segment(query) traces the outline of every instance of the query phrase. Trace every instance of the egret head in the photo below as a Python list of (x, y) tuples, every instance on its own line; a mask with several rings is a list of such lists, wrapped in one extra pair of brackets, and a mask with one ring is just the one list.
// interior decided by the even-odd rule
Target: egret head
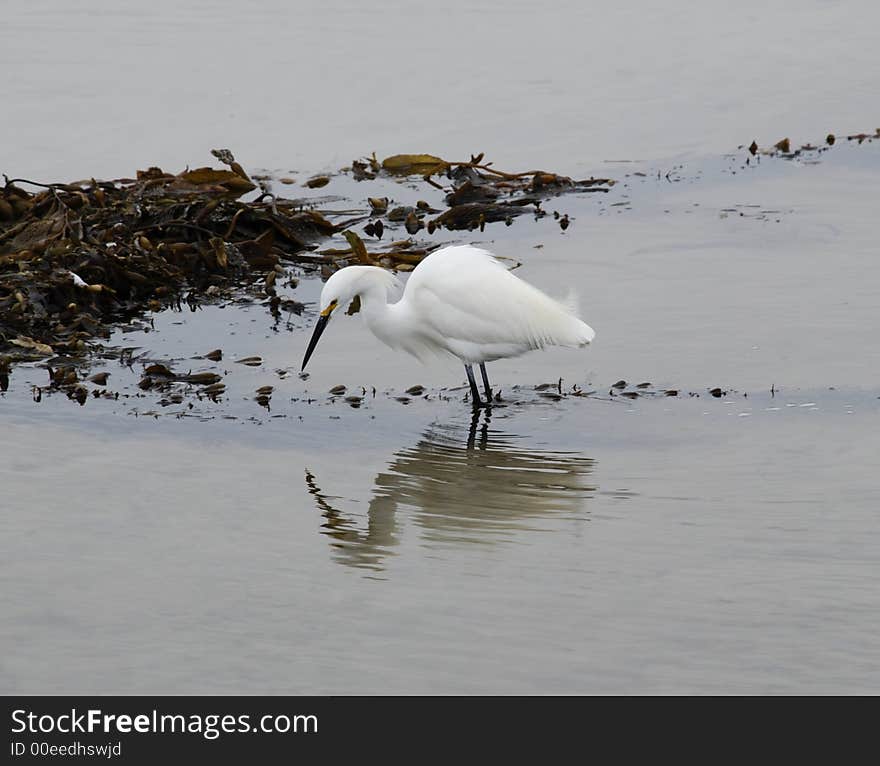
[(302, 370), (304, 370), (320, 338), (331, 318), (347, 310), (355, 298), (360, 298), (361, 302), (383, 298), (387, 301), (388, 294), (394, 289), (399, 288), (400, 283), (394, 275), (381, 268), (369, 266), (348, 266), (332, 274), (323, 287), (320, 299), (320, 313), (302, 363)]

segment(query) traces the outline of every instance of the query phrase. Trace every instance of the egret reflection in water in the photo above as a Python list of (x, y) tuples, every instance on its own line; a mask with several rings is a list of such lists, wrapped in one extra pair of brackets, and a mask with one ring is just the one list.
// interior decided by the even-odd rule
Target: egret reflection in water
[(468, 427), (452, 424), (431, 426), (414, 446), (401, 449), (375, 480), (366, 518), (340, 511), (334, 504), (335, 498), (323, 492), (314, 473), (306, 472), (306, 483), (324, 517), (321, 532), (329, 536), (338, 561), (353, 566), (382, 570), (385, 557), (395, 553), (405, 521), (415, 525), (428, 546), (500, 543), (525, 530), (541, 530), (540, 519), (551, 515), (584, 521), (588, 513), (585, 502), (597, 489), (590, 481), (595, 461), (578, 453), (550, 451), (528, 446), (521, 437), (490, 429), (491, 412), (475, 412)]

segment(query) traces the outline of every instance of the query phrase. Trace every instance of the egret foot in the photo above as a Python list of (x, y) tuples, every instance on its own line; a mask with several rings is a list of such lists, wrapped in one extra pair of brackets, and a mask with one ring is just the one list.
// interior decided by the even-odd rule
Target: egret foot
[[(488, 387), (487, 398), (485, 402), (481, 400), (478, 387), (474, 375), (472, 365), (466, 364), (465, 368), (467, 375), (471, 394), (472, 406), (475, 410), (481, 408), (491, 408), (491, 391)], [(485, 383), (488, 383), (483, 365), (481, 367)]]
[(489, 407), (493, 399), (493, 394), (488, 378), (485, 366), (485, 363), (480, 363), (480, 369), (484, 386), (484, 391), (486, 399)]

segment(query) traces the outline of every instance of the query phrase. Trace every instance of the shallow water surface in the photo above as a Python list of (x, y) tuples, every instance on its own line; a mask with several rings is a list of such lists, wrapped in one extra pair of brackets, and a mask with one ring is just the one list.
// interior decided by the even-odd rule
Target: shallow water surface
[(876, 394), (812, 391), (793, 396), (589, 403), (512, 406), (472, 420), (459, 405), (380, 403), (371, 415), (351, 408), (338, 420), (307, 417), (258, 425), (216, 420), (188, 428), (178, 420), (114, 418), (93, 430), (28, 420), (6, 422), (7, 442), (26, 446), (4, 465), (4, 486), (17, 477), (2, 552), (9, 590), (3, 632), (5, 686), (11, 691), (389, 692), (780, 691), (869, 691), (877, 687), (877, 484), (869, 478), (880, 443)]
[(40, 181), (119, 176), (152, 164), (177, 172), (188, 164), (210, 161), (209, 149), (228, 145), (246, 166), (292, 169), (304, 173), (335, 168), (375, 149), (378, 155), (427, 151), (455, 160), (483, 150), (504, 169), (545, 168), (582, 176), (604, 160), (647, 159), (687, 153), (711, 153), (756, 139), (767, 146), (789, 134), (793, 141), (820, 140), (828, 132), (870, 131), (876, 127), (876, 28), (880, 13), (872, 0), (781, 2), (632, 2), (624, 4), (562, 0), (539, 6), (524, 0), (455, 0), (419, 5), (398, 0), (367, 4), (345, 0), (296, 4), (275, 0), (246, 5), (225, 0), (117, 0), (111, 8), (99, 0), (6, 3), (0, 35), (0, 66), (8, 73), (3, 119), (0, 123), (0, 169)]

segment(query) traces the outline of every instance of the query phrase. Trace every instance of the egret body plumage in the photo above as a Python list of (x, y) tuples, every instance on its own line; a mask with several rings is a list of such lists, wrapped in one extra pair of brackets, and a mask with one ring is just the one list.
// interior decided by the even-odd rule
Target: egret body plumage
[(398, 301), (388, 302), (401, 294), (402, 284), (390, 271), (372, 266), (348, 266), (332, 274), (323, 287), (320, 300), (320, 314), (303, 361), (303, 371), (327, 325), (341, 307), (343, 313), (357, 296), (360, 303), (360, 312), (372, 333), (391, 348), (403, 350), (423, 360), (433, 356), (457, 357), (465, 366), (475, 406), (482, 404), (471, 365), (480, 364), (487, 404), (492, 396), (485, 368), (485, 362), (522, 355), (528, 351), (551, 346), (581, 347), (591, 343), (595, 335), (594, 330), (561, 304), (516, 276), (487, 251), (469, 245), (445, 247), (427, 256), (412, 272)]

